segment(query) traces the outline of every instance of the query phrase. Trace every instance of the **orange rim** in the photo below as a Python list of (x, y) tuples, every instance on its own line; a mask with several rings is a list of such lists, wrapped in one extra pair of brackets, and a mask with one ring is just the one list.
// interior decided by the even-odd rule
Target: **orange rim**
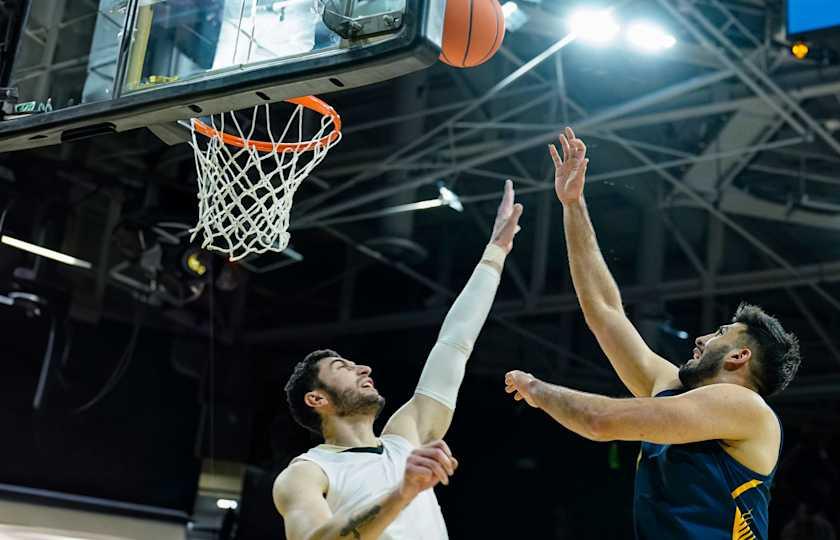
[(302, 106), (332, 119), (334, 131), (317, 140), (303, 143), (273, 143), (266, 141), (247, 140), (215, 129), (197, 119), (192, 119), (195, 130), (209, 138), (221, 138), (226, 144), (242, 148), (247, 146), (261, 152), (285, 151), (306, 152), (320, 146), (326, 146), (332, 143), (340, 137), (341, 127), (341, 119), (335, 109), (322, 100), (314, 96), (305, 96), (286, 100), (286, 102)]

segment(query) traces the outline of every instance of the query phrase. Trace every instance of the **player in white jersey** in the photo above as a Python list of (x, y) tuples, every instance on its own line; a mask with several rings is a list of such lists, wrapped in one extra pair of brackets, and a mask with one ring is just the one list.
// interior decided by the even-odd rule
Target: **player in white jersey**
[(287, 538), (291, 540), (365, 539), (400, 540), (442, 540), (449, 537), (432, 488), (439, 483), (447, 485), (458, 464), (443, 439), (450, 425), (467, 360), (495, 297), (505, 258), (511, 250), (523, 207), (515, 203), (512, 183), (507, 181), (489, 244), (471, 277), (446, 316), (437, 340), (428, 357), (413, 397), (389, 419), (381, 435), (377, 438), (372, 427), (384, 405), (384, 399), (375, 388), (369, 367), (354, 362), (330, 350), (314, 351), (297, 365), (286, 386), (291, 413), (300, 424), (322, 436), (326, 442), (295, 458), (276, 479), (273, 490), (275, 505), (284, 518)]

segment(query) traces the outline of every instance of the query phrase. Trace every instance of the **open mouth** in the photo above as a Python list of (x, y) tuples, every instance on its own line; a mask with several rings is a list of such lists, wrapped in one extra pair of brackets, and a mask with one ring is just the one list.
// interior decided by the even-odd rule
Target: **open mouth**
[(698, 348), (694, 348), (693, 353), (693, 357), (695, 360), (699, 359), (702, 353), (701, 352)]
[(361, 387), (364, 388), (371, 388), (371, 389), (375, 388), (373, 380), (369, 378), (367, 378), (362, 382)]

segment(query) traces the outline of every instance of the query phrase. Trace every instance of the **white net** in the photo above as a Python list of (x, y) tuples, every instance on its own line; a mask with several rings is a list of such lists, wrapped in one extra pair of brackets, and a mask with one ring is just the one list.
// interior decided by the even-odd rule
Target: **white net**
[[(277, 138), (272, 130), (268, 104), (255, 107), (251, 113), (250, 123), (244, 128), (234, 112), (211, 116), (208, 125), (212, 131), (209, 136), (200, 132), (195, 118), (191, 123), (198, 181), (198, 222), (192, 230), (191, 240), (203, 234), (202, 247), (227, 254), (232, 262), (253, 254), (284, 250), (289, 242), (289, 218), (295, 192), (303, 181), (341, 138), (331, 116), (323, 116), (316, 134), (305, 137), (304, 106), (299, 104)], [(257, 141), (253, 139), (257, 126), (264, 122), (267, 132)]]

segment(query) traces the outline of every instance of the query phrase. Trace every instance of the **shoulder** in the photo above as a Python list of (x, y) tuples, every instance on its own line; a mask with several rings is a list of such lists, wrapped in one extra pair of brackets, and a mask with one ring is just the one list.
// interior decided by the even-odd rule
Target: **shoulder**
[(409, 451), (419, 446), (408, 439), (408, 438), (398, 434), (392, 432), (387, 434), (383, 434), (380, 438), (383, 444), (395, 446), (408, 449)]
[(710, 413), (714, 411), (725, 412), (739, 418), (743, 419), (745, 424), (754, 427), (758, 433), (776, 436), (780, 435), (781, 429), (778, 419), (775, 413), (762, 396), (750, 389), (737, 384), (725, 383), (717, 383), (691, 390), (682, 394), (678, 397), (695, 400), (700, 404), (708, 407)]
[(741, 405), (747, 406), (751, 409), (772, 414), (772, 410), (762, 397), (756, 392), (746, 387), (737, 384), (729, 383), (717, 383), (690, 390), (685, 395), (701, 394), (708, 399), (713, 399), (723, 401), (734, 401)]
[(276, 477), (272, 490), (273, 497), (276, 505), (280, 511), (294, 504), (297, 498), (311, 493), (324, 494), (328, 487), (328, 479), (321, 467), (312, 461), (302, 459), (293, 462)]

